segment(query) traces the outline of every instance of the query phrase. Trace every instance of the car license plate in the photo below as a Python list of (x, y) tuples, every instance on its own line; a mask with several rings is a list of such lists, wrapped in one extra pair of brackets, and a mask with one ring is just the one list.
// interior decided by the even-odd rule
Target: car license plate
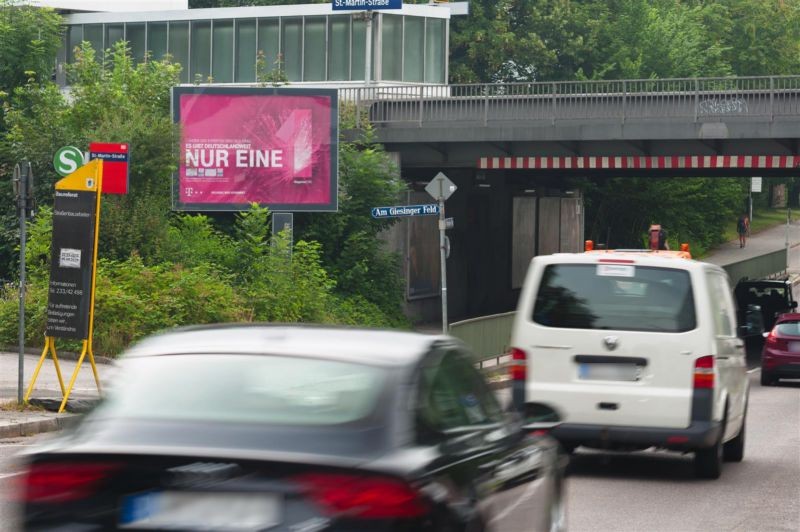
[(248, 493), (159, 491), (154, 491), (125, 497), (123, 500), (120, 518), (120, 528), (156, 529), (216, 530), (236, 532), (243, 531), (261, 530), (280, 524), (281, 499), (276, 495)]
[(800, 352), (800, 342), (796, 341), (793, 341), (788, 343), (788, 350), (791, 352), (795, 353)]
[(641, 374), (641, 367), (633, 364), (617, 364), (595, 363), (579, 363), (578, 373), (579, 379), (586, 380), (628, 381), (639, 381)]

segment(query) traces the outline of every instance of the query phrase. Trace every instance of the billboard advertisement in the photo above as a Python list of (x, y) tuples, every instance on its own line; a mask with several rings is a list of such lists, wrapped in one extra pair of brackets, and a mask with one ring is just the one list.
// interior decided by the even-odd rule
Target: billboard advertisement
[(247, 210), (252, 202), (276, 211), (337, 211), (338, 147), (338, 97), (335, 89), (239, 88), (225, 87), (174, 87), (172, 103), (174, 120), (180, 125), (180, 163), (173, 182), (173, 205), (176, 210), (197, 211), (228, 211)]

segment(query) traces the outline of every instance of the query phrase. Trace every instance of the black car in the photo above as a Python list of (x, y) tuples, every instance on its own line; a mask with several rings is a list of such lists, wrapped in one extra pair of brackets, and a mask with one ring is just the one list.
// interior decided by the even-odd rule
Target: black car
[(744, 279), (738, 282), (734, 290), (735, 299), (740, 312), (751, 306), (757, 306), (761, 308), (764, 330), (771, 330), (780, 314), (791, 312), (797, 308), (797, 302), (793, 299), (792, 286), (788, 280), (780, 279), (771, 280), (767, 279), (757, 280)]
[(563, 458), (552, 438), (526, 429), (513, 415), (504, 413), (462, 343), (448, 337), (384, 331), (254, 325), (193, 327), (150, 337), (126, 353), (121, 362), (116, 384), (108, 397), (67, 434), (28, 453), (21, 491), (24, 526), (26, 530), (138, 530), (403, 531), (560, 530), (564, 528)]
[(764, 341), (762, 333), (771, 330), (781, 314), (792, 312), (797, 308), (797, 303), (794, 299), (791, 282), (784, 279), (744, 279), (739, 281), (734, 289), (734, 295), (738, 310), (738, 323), (747, 327), (748, 333), (744, 335), (748, 355), (760, 355)]

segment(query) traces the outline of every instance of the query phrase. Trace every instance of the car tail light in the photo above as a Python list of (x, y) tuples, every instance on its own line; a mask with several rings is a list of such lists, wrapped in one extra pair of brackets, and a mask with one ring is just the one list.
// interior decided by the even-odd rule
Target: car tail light
[(517, 348), (511, 348), (511, 364), (509, 368), (509, 371), (512, 381), (525, 381), (527, 370), (527, 355), (524, 350)]
[(22, 501), (30, 503), (63, 503), (83, 499), (95, 493), (97, 488), (101, 481), (108, 478), (111, 472), (119, 468), (118, 464), (96, 463), (34, 463), (21, 479), (20, 496)]
[(694, 389), (714, 389), (714, 356), (704, 356), (699, 358), (695, 361), (694, 376)]
[(368, 519), (413, 518), (427, 514), (430, 508), (418, 492), (402, 480), (380, 476), (362, 476), (342, 474), (311, 473), (297, 476), (293, 478), (326, 513), (333, 515), (345, 514), (349, 517)]
[(774, 350), (781, 350), (785, 351), (788, 350), (788, 339), (777, 336), (777, 328), (773, 328), (767, 337), (765, 342), (765, 346), (770, 348)]

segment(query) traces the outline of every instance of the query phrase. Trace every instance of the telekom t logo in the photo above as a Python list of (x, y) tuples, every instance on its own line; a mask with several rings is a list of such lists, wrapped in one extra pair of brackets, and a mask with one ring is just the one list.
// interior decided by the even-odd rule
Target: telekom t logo
[(312, 159), (313, 151), (312, 140), (313, 136), (312, 119), (312, 111), (309, 109), (293, 110), (288, 118), (277, 132), (277, 137), (284, 142), (292, 146), (293, 156), (293, 177), (299, 177), (303, 178), (312, 176)]

